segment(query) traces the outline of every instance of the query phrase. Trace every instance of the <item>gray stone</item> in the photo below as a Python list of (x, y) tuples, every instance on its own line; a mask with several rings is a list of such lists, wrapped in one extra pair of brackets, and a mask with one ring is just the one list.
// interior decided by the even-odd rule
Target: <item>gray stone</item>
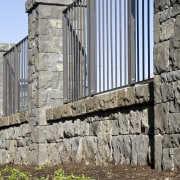
[(163, 134), (167, 131), (168, 127), (168, 115), (169, 109), (167, 108), (169, 108), (167, 103), (163, 103), (165, 104), (158, 104), (154, 106), (154, 111), (155, 121), (154, 123), (155, 133), (159, 133)]
[(163, 138), (163, 147), (166, 148), (180, 148), (180, 134), (172, 134), (168, 135), (170, 134), (165, 134)]
[(48, 162), (54, 165), (57, 165), (61, 163), (61, 160), (59, 156), (57, 144), (55, 143), (50, 143), (52, 144), (48, 144), (47, 148), (48, 154)]
[(166, 41), (155, 45), (154, 48), (154, 57), (155, 73), (158, 74), (164, 72), (170, 71), (169, 70), (169, 41)]
[(48, 164), (48, 155), (47, 144), (39, 144), (38, 147), (38, 164), (41, 165)]
[(157, 11), (158, 10), (162, 10), (167, 9), (170, 5), (170, 0), (159, 0), (154, 2), (155, 4), (155, 10)]
[(165, 149), (163, 149), (162, 164), (163, 171), (164, 170), (174, 170), (174, 154), (173, 149), (167, 148)]
[(160, 38), (161, 41), (167, 40), (173, 37), (174, 35), (174, 31), (175, 19), (170, 19), (162, 23), (161, 27)]
[(129, 133), (132, 134), (140, 134), (141, 132), (141, 122), (142, 114), (139, 113), (139, 111), (135, 111), (131, 110), (130, 112), (129, 121)]
[(153, 143), (154, 149), (154, 159), (155, 163), (154, 161), (155, 165), (155, 168), (161, 170), (162, 168), (162, 140), (163, 136), (159, 135), (155, 135), (154, 144)]
[(169, 129), (170, 133), (175, 134), (176, 133), (180, 133), (180, 113), (170, 113), (169, 116)]
[(172, 83), (168, 84), (162, 83), (164, 84), (161, 84), (162, 99), (163, 104), (164, 103), (170, 101), (174, 99), (174, 94), (173, 87)]
[(180, 148), (176, 148), (172, 151), (174, 151), (174, 167), (176, 170), (180, 170)]
[(118, 125), (119, 129), (119, 134), (125, 134), (123, 135), (128, 134), (129, 134), (129, 127), (130, 129), (129, 125), (130, 127), (129, 122), (129, 115), (127, 114), (123, 114), (119, 113), (119, 127)]
[(171, 16), (173, 9), (171, 6), (170, 8), (166, 9), (165, 10), (160, 12), (160, 21), (161, 23), (171, 18)]
[(57, 145), (59, 154), (61, 161), (63, 164), (67, 164), (71, 162), (71, 140), (69, 139), (63, 139), (63, 141), (58, 143)]
[(64, 125), (64, 129), (63, 127), (64, 131), (64, 137), (67, 138), (73, 137), (75, 132), (74, 131), (74, 123), (71, 121), (67, 121)]

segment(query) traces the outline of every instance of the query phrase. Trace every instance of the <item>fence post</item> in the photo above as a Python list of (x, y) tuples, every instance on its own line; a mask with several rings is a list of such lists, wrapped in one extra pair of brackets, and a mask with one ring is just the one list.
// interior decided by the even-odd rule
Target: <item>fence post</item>
[(128, 0), (128, 35), (129, 33), (128, 40), (128, 84), (130, 85), (135, 83), (136, 79), (136, 29), (135, 18), (136, 20), (135, 13), (135, 0)]

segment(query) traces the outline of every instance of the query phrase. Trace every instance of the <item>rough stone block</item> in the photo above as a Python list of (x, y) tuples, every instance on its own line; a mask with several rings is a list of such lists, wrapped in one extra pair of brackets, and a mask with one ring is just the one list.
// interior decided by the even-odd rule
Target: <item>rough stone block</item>
[(158, 104), (154, 106), (154, 115), (155, 119), (154, 126), (155, 133), (159, 133), (163, 134), (167, 131), (168, 127), (168, 116), (169, 108), (168, 103), (163, 103), (165, 104)]
[(48, 164), (48, 155), (47, 144), (39, 144), (38, 147), (38, 165), (41, 165)]
[(164, 42), (157, 44), (154, 46), (154, 62), (155, 70), (155, 74), (160, 74), (160, 73), (169, 71), (169, 41), (164, 41)]
[(162, 100), (163, 103), (170, 101), (172, 101), (174, 98), (173, 84), (172, 83), (168, 84), (166, 83), (162, 83), (164, 84), (161, 84)]
[(163, 170), (174, 170), (174, 159), (173, 161), (174, 154), (173, 149), (169, 148), (167, 148), (163, 149), (163, 151), (162, 156), (163, 154), (162, 159), (162, 166)]
[(65, 138), (69, 138), (74, 137), (75, 132), (74, 131), (74, 123), (72, 121), (68, 121), (64, 123), (64, 128), (63, 126), (64, 132), (64, 136)]
[(175, 19), (170, 19), (162, 23), (161, 27), (160, 36), (160, 40), (163, 41), (167, 40), (173, 37), (174, 37), (174, 33)]
[(169, 129), (170, 133), (175, 134), (176, 133), (180, 133), (180, 113), (170, 113), (169, 116)]
[(160, 21), (161, 23), (171, 18), (172, 13), (173, 9), (171, 6), (170, 8), (166, 9), (165, 10), (160, 12)]
[(128, 88), (122, 89), (117, 92), (117, 103), (118, 107), (126, 106), (131, 105), (133, 105), (135, 102), (135, 91), (134, 87), (130, 87)]
[(176, 170), (180, 170), (180, 148), (176, 148), (172, 150), (174, 151), (174, 167)]
[(119, 127), (118, 125), (119, 129), (119, 134), (123, 134), (124, 135), (129, 134), (130, 124), (129, 119), (130, 121), (129, 114), (127, 112), (125, 113), (119, 113), (118, 117), (118, 121)]
[(165, 134), (163, 138), (163, 148), (180, 148), (180, 134)]
[(153, 143), (154, 149), (154, 158), (155, 168), (161, 170), (162, 168), (162, 140), (163, 136), (159, 135), (155, 135), (154, 140), (154, 145)]
[(155, 3), (154, 7), (155, 5), (155, 11), (163, 10), (168, 8), (170, 5), (170, 0), (160, 0), (153, 2)]
[(141, 132), (141, 124), (142, 114), (138, 111), (131, 110), (130, 112), (129, 119), (129, 133), (132, 134), (140, 134)]

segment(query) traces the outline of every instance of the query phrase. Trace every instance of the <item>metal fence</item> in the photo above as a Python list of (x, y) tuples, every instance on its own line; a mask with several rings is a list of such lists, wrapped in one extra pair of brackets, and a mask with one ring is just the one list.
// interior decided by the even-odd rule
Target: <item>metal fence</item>
[(151, 78), (153, 71), (153, 0), (76, 0), (64, 10), (63, 14), (64, 22), (64, 101), (67, 102), (77, 100), (91, 95), (109, 90), (134, 84)]
[(3, 91), (4, 99), (4, 106), (3, 104), (4, 110), (4, 114), (5, 116), (20, 112), (27, 110), (28, 90), (28, 47), (27, 42), (28, 44), (28, 37), (25, 37), (25, 38), (13, 47), (6, 53), (4, 55), (4, 64), (3, 68), (4, 74), (4, 83), (3, 87), (4, 87)]

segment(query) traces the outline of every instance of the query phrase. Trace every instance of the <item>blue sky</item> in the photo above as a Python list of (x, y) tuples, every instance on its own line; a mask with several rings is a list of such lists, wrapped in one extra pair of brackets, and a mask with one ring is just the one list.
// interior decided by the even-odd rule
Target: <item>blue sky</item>
[(27, 15), (25, 12), (25, 4), (26, 0), (2, 0), (0, 6), (0, 43), (17, 43), (27, 35), (28, 31), (28, 24)]

